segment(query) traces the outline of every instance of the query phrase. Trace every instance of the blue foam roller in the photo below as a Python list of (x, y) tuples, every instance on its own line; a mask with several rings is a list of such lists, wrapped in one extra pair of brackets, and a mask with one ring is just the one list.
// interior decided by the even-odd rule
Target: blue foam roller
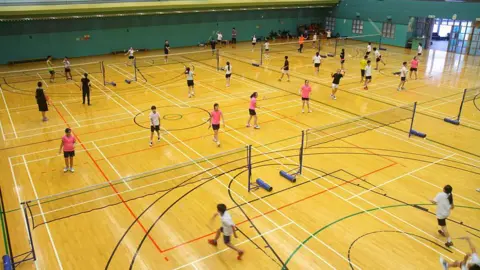
[(410, 133), (412, 135), (417, 136), (421, 138), (425, 138), (427, 135), (424, 133), (419, 132), (412, 129)]
[(259, 177), (256, 181), (256, 182), (258, 185), (260, 187), (270, 192), (271, 191), (274, 189), (268, 184), (261, 179)]
[(444, 117), (444, 121), (448, 123), (454, 124), (455, 125), (459, 125), (460, 123), (459, 121), (455, 119), (445, 118)]
[(253, 66), (257, 67), (261, 66), (260, 65), (256, 63), (252, 63)]
[(116, 83), (114, 82), (111, 83), (112, 86), (116, 86)]
[(336, 56), (332, 53), (327, 53), (327, 56), (332, 57)]
[(296, 176), (289, 174), (286, 172), (282, 170), (280, 170), (280, 175), (291, 182), (295, 183), (296, 181)]
[(10, 257), (8, 255), (4, 255), (2, 258), (3, 260), (3, 264), (4, 270), (12, 270), (13, 268), (12, 266)]
[(131, 82), (131, 80), (125, 79), (125, 82), (128, 84), (132, 83)]

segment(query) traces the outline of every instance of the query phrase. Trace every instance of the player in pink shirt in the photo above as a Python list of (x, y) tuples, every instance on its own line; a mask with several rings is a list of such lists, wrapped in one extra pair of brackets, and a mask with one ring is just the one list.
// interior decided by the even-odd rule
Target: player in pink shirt
[(73, 163), (73, 158), (75, 155), (75, 150), (74, 152), (76, 140), (74, 136), (73, 136), (70, 128), (66, 128), (65, 131), (65, 135), (62, 137), (59, 152), (60, 155), (63, 147), (64, 158), (65, 160), (65, 165), (64, 172), (65, 172), (69, 171), (74, 172)]
[(218, 133), (220, 126), (220, 121), (222, 121), (224, 127), (225, 127), (224, 118), (222, 113), (219, 109), (219, 104), (217, 103), (214, 104), (214, 109), (211, 113), (211, 119), (210, 117), (211, 126), (214, 132), (214, 134), (213, 141), (217, 143), (217, 146), (220, 146), (220, 143), (218, 137)]
[(412, 73), (416, 74), (415, 75), (415, 79), (417, 79), (417, 71), (419, 63), (418, 59), (417, 61), (417, 56), (413, 56), (415, 57), (411, 60), (410, 66), (411, 64), (410, 71), (410, 80), (412, 76)]
[(308, 111), (309, 113), (313, 111), (311, 109), (310, 111), (309, 100), (312, 89), (309, 85), (309, 81), (307, 80), (305, 80), (305, 84), (301, 87), (300, 92), (300, 93), (302, 97), (302, 113), (304, 113), (304, 108), (306, 103), (307, 105)]
[(246, 127), (250, 127), (250, 122), (253, 117), (254, 119), (254, 127), (255, 129), (259, 129), (260, 128), (257, 123), (257, 117), (256, 112), (257, 104), (256, 106), (258, 94), (259, 93), (255, 92), (250, 96), (249, 110), (249, 114), (250, 116), (247, 123)]

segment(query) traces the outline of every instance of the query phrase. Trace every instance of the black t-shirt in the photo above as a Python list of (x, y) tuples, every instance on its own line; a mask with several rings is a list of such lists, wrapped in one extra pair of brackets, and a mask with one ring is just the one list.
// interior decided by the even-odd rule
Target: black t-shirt
[(164, 51), (167, 52), (168, 51), (170, 47), (169, 43), (165, 43), (164, 46)]
[(340, 59), (344, 60), (345, 56), (346, 55), (342, 52), (341, 54), (340, 52)]
[(285, 60), (284, 65), (284, 70), (289, 70), (289, 61), (287, 60)]
[(35, 97), (37, 101), (37, 104), (44, 103), (46, 102), (46, 98), (44, 92), (45, 91), (41, 88), (37, 88), (36, 90), (36, 94)]
[(82, 89), (85, 90), (89, 90), (89, 88), (90, 80), (87, 78), (82, 78), (81, 81), (82, 85)]
[(344, 76), (343, 75), (339, 73), (336, 73), (331, 76), (334, 78), (332, 83), (334, 84), (338, 84), (340, 83), (340, 79)]

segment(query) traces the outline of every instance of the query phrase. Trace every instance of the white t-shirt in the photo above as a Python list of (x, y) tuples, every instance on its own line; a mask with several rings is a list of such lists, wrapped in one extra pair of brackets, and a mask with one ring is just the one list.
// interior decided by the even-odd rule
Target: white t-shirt
[(186, 75), (187, 75), (187, 80), (193, 80), (194, 73), (191, 69)]
[(65, 59), (63, 62), (64, 64), (64, 68), (70, 68), (70, 61)]
[(221, 33), (217, 33), (217, 40), (220, 41), (223, 39), (223, 35)]
[(159, 126), (160, 124), (160, 116), (158, 112), (153, 113), (152, 111), (149, 116), (150, 122), (152, 126)]
[(371, 65), (369, 66), (368, 64), (365, 68), (365, 76), (372, 76), (372, 69)]
[(403, 65), (400, 71), (401, 74), (399, 75), (402, 77), (406, 77), (407, 72), (407, 68), (404, 66)]
[(438, 219), (443, 219), (447, 218), (450, 214), (451, 207), (450, 203), (448, 199), (448, 195), (444, 192), (441, 192), (436, 195), (436, 197), (432, 200), (436, 202), (437, 206), (436, 215)]
[(229, 213), (225, 211), (223, 215), (221, 217), (221, 221), (223, 230), (223, 234), (226, 236), (231, 236), (233, 233), (232, 225), (233, 226), (235, 225)]
[(417, 51), (420, 55), (422, 53), (423, 49), (421, 45), (419, 45), (417, 49)]
[(371, 45), (367, 45), (367, 52), (371, 52), (372, 50), (372, 46)]
[(257, 39), (255, 36), (252, 38), (252, 43), (256, 43)]
[(129, 48), (128, 54), (129, 52), (129, 56), (134, 56), (134, 52), (135, 52), (133, 48), (131, 48), (130, 50)]
[(321, 62), (321, 57), (319, 56), (315, 56), (317, 55), (313, 56), (313, 58), (312, 58), (314, 63), (316, 64), (320, 64)]
[(381, 55), (379, 51), (377, 49), (375, 52), (375, 57), (377, 58), (381, 57)]
[(326, 33), (328, 38), (332, 37), (331, 36), (331, 31), (327, 31)]
[(317, 34), (314, 34), (313, 37), (313, 41), (316, 41), (317, 39)]
[(480, 267), (480, 258), (479, 258), (477, 253), (472, 253), (470, 258), (469, 259), (466, 263), (465, 265), (461, 265), (461, 269), (464, 270), (468, 270), (468, 265), (479, 265)]
[(224, 69), (226, 73), (227, 74), (231, 74), (232, 72), (232, 65), (228, 66), (227, 64), (224, 68)]
[(264, 44), (264, 48), (267, 50), (269, 50), (269, 42), (265, 42)]

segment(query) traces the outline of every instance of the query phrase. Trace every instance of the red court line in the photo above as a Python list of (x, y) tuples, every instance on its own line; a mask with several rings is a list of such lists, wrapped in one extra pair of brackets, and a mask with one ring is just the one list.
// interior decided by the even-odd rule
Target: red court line
[[(136, 221), (136, 223), (140, 225), (140, 226), (146, 235), (147, 234), (150, 239), (158, 251), (161, 253), (163, 252), (160, 248), (156, 241), (152, 238), (150, 234), (148, 234), (146, 229), (138, 218), (133, 211), (128, 205), (121, 195), (117, 190), (112, 184), (108, 178), (105, 173), (98, 164), (84, 145), (78, 136), (73, 132), (72, 132), (82, 147), (89, 157), (93, 162), (95, 166), (109, 184), (112, 189), (116, 194), (127, 209), (128, 211), (131, 215)], [(70, 126), (56, 106), (51, 102), (50, 101), (50, 105), (54, 107), (57, 113), (66, 125), (70, 128)]]
[[(292, 202), (284, 205), (280, 207), (266, 212), (250, 218), (252, 220), (259, 218), (287, 207), (294, 205), (298, 203), (325, 193), (347, 184), (348, 184), (354, 181), (373, 174), (393, 166), (397, 165), (397, 163), (393, 163), (388, 165), (370, 172), (361, 176), (352, 179), (330, 188), (326, 189)], [(173, 250), (180, 247), (197, 241), (207, 237), (215, 234), (216, 232), (210, 233), (185, 242), (169, 248), (162, 250), (165, 252)], [(246, 219), (236, 224), (240, 225), (249, 221), (250, 220)]]

